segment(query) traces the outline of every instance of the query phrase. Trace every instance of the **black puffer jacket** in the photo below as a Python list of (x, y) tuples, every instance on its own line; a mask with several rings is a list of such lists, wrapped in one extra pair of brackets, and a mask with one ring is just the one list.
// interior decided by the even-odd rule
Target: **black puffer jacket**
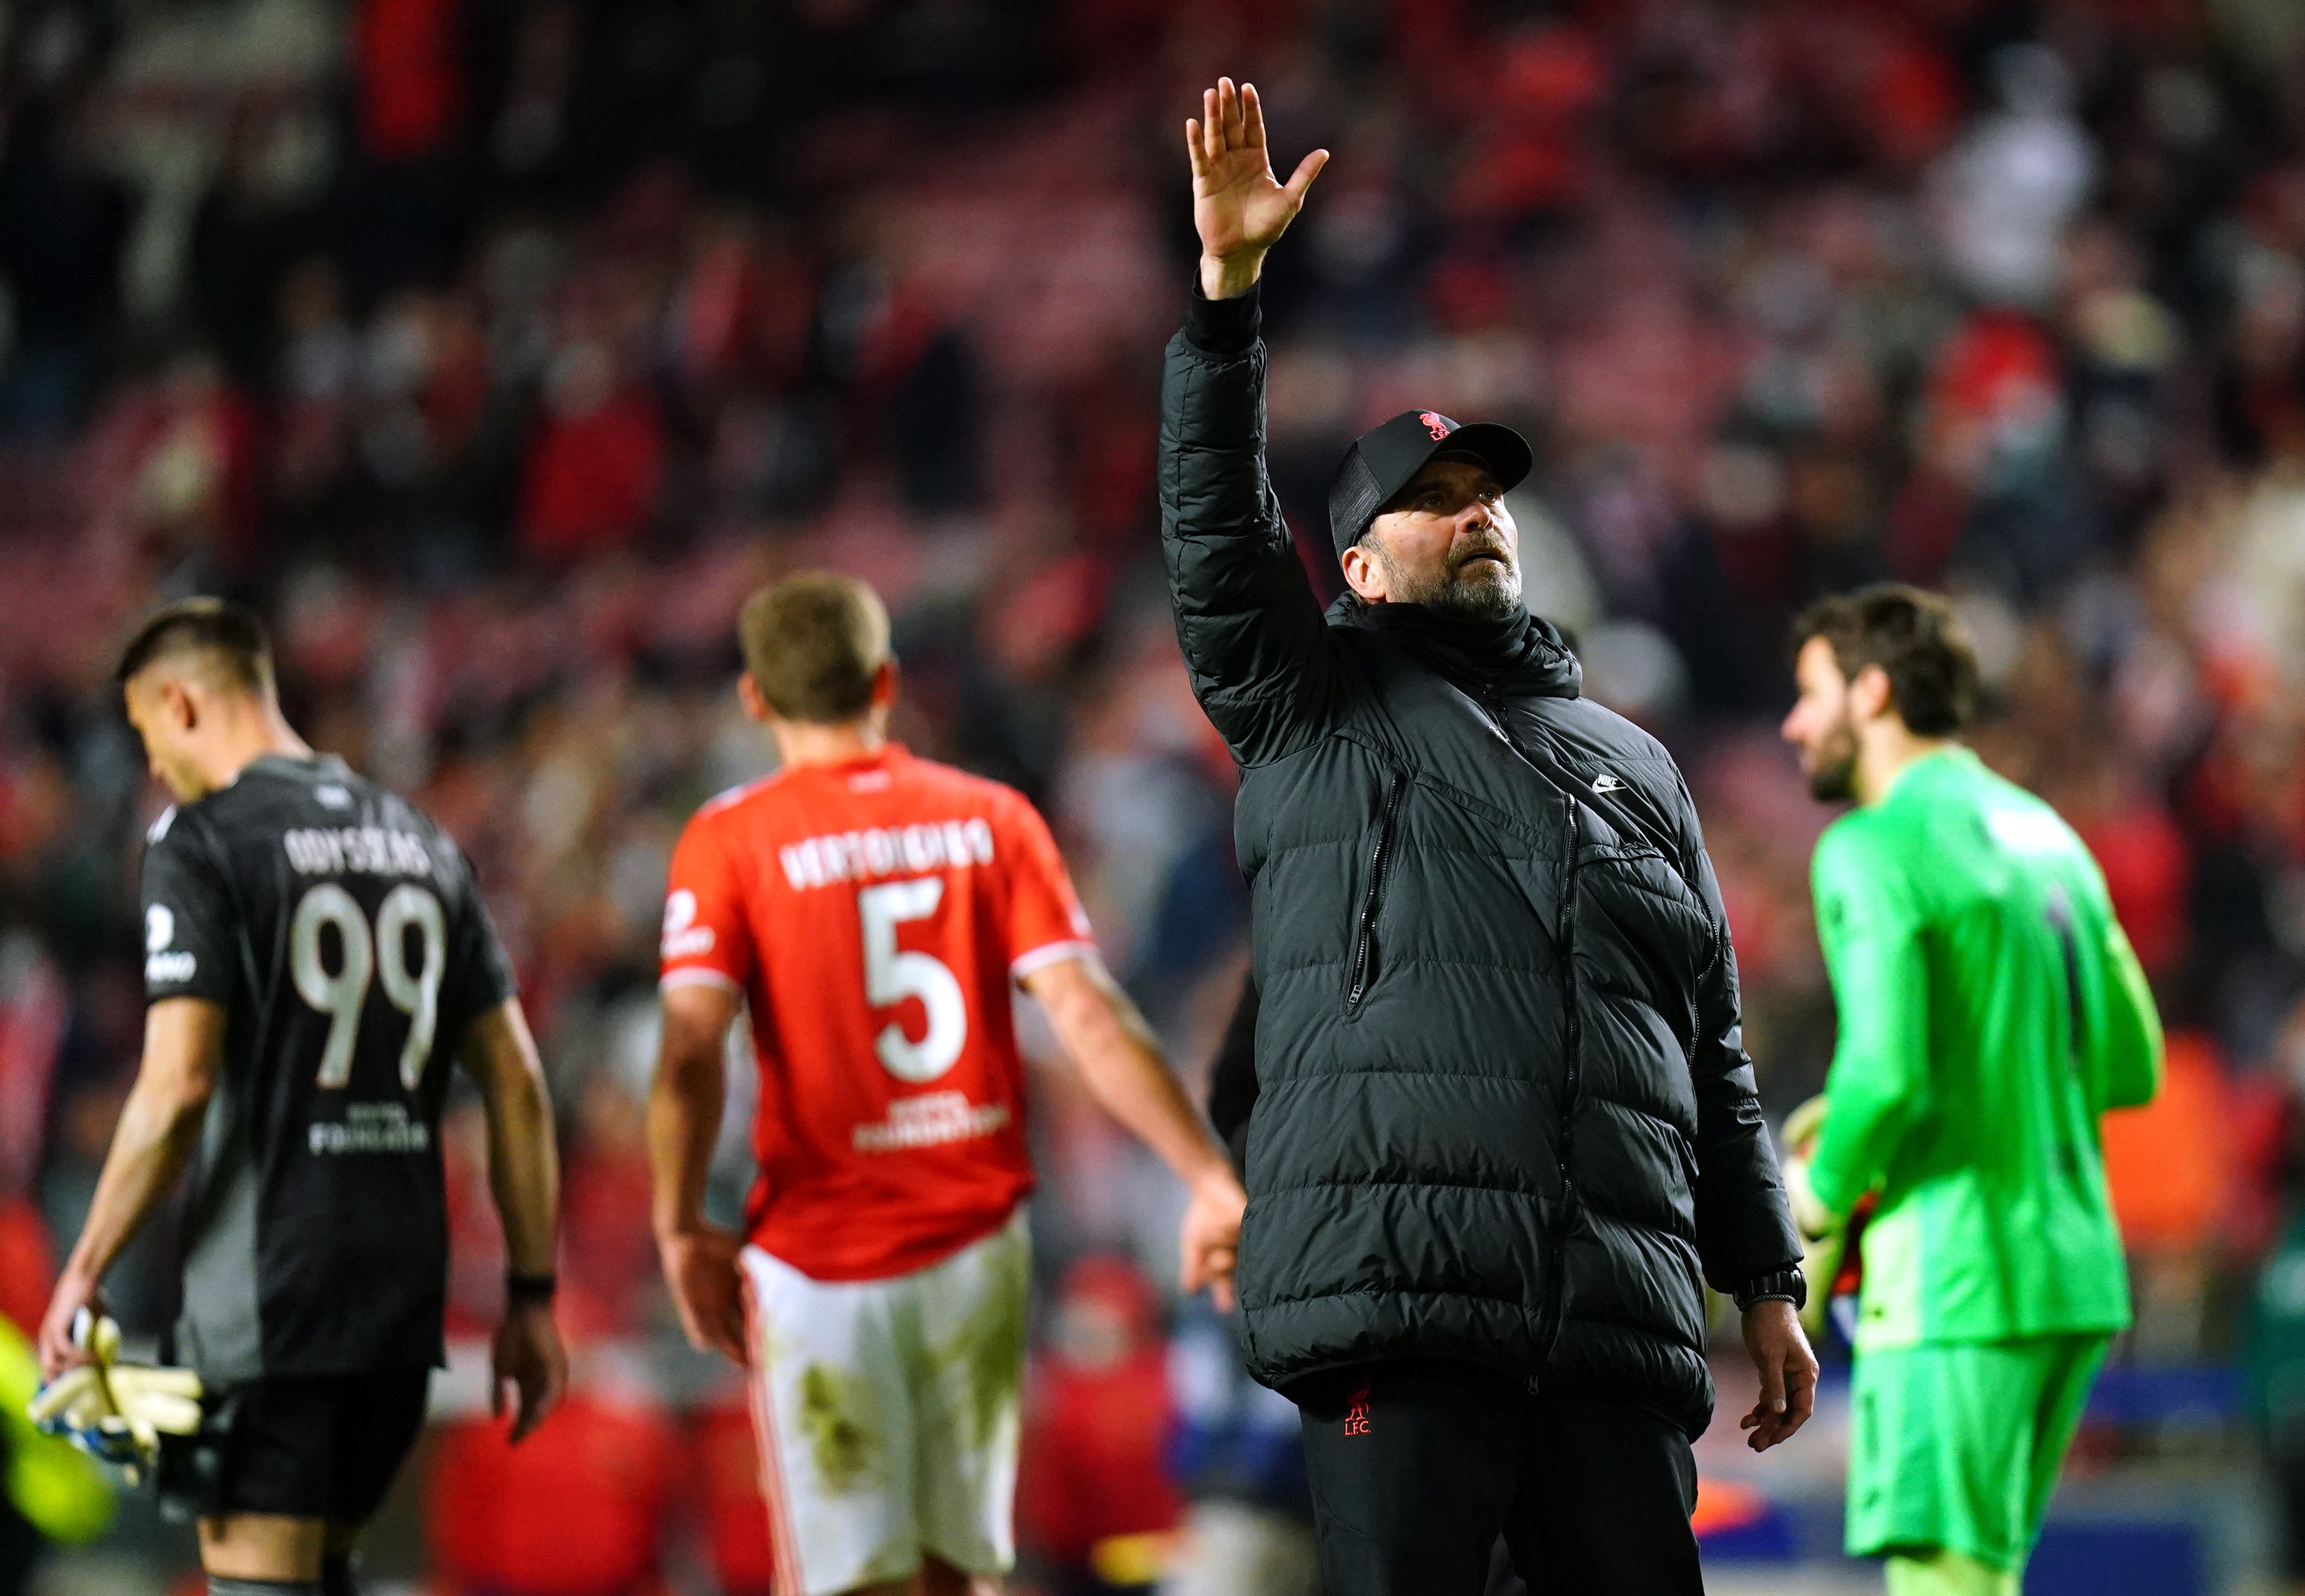
[(1247, 1208), (1238, 1276), (1251, 1371), (1271, 1386), (1325, 1367), (1407, 1354), (1461, 1356), (1544, 1381), (1589, 1386), (1654, 1405), (1698, 1434), (1712, 1413), (1700, 1274), (1725, 1291), (1800, 1257), (1740, 1038), (1734, 955), (1689, 794), (1664, 749), (1619, 716), (1578, 696), (1579, 667), (1552, 629), (1530, 621), (1515, 654), (1490, 676), (1348, 596), (1323, 618), (1279, 514), (1262, 453), (1264, 353), (1244, 304), (1195, 302), (1195, 322), (1167, 350), (1160, 468), (1164, 541), (1182, 649), (1200, 701), (1243, 767), (1236, 845), (1254, 896), (1257, 1093), (1246, 1145)]

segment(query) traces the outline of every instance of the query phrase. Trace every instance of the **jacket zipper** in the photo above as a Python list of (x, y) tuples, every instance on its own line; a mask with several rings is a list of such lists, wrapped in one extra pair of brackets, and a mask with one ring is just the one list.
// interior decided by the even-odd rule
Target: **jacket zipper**
[[(1550, 1362), (1564, 1320), (1565, 1245), (1575, 1221), (1577, 1197), (1573, 1167), (1574, 1117), (1581, 1080), (1581, 1006), (1575, 965), (1575, 934), (1579, 862), (1577, 857), (1581, 806), (1573, 790), (1567, 794), (1567, 819), (1569, 852), (1561, 904), (1559, 942), (1565, 1011), (1563, 1086), (1557, 1159), (1561, 1182), (1561, 1202), (1552, 1230), (1547, 1286), (1540, 1318), (1540, 1370)], [(1530, 765), (1544, 769), (1514, 731), (1500, 688), (1493, 688), (1484, 699), (1476, 699), (1507, 743)], [(1537, 1389), (1542, 1376), (1530, 1379), (1530, 1389)]]
[(1573, 1223), (1576, 1197), (1572, 1163), (1575, 1113), (1581, 1076), (1581, 1011), (1575, 962), (1575, 930), (1578, 910), (1578, 847), (1579, 804), (1573, 794), (1568, 800), (1569, 855), (1561, 902), (1559, 938), (1564, 995), (1564, 1073), (1557, 1157), (1561, 1181), (1561, 1201), (1554, 1224), (1549, 1267), (1550, 1280), (1544, 1303), (1541, 1364), (1549, 1363), (1562, 1326), (1565, 1289), (1565, 1244)]
[(1364, 1000), (1372, 972), (1374, 931), (1381, 904), (1385, 869), (1388, 862), (1397, 812), (1406, 792), (1407, 773), (1396, 773), (1390, 785), (1371, 861), (1369, 883), (1357, 923), (1349, 964), (1350, 977), (1345, 1006), (1347, 1017), (1356, 1017)]
[(1534, 766), (1537, 764), (1513, 730), (1505, 709), (1501, 688), (1492, 685), (1485, 693), (1473, 700), (1481, 707), (1498, 733), (1523, 760)]
[[(1576, 1197), (1572, 1167), (1574, 1112), (1581, 1077), (1581, 1022), (1575, 961), (1579, 802), (1572, 790), (1567, 795), (1569, 853), (1560, 913), (1559, 950), (1561, 962), (1565, 1017), (1563, 1089), (1557, 1157), (1561, 1185), (1560, 1206), (1553, 1227), (1546, 1288), (1540, 1317), (1540, 1369), (1549, 1363), (1562, 1326), (1565, 1289), (1565, 1243), (1573, 1224)], [(1532, 766), (1544, 769), (1512, 728), (1501, 688), (1493, 687), (1478, 702), (1507, 744)], [(1537, 1389), (1542, 1376), (1530, 1379), (1530, 1389)]]

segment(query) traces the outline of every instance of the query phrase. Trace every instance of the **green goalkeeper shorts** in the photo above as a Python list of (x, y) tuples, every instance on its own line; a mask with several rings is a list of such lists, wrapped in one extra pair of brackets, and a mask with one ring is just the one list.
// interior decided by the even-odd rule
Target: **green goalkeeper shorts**
[(2110, 1343), (2105, 1334), (2090, 1333), (1978, 1343), (1938, 1344), (1858, 1353), (1851, 1385), (1852, 1421), (1846, 1545), (1852, 1557), (1950, 1548), (2000, 1570), (2020, 1571), (2033, 1546), (2093, 1380)]

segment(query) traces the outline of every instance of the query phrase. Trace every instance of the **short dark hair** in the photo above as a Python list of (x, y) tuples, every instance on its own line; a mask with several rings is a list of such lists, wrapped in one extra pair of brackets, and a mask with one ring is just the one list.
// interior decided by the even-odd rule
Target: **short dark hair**
[(1804, 610), (1794, 624), (1790, 645), (1796, 655), (1813, 638), (1826, 641), (1845, 679), (1852, 680), (1868, 666), (1879, 666), (1888, 677), (1895, 706), (1909, 731), (1924, 736), (1945, 736), (1959, 731), (1969, 719), (1977, 697), (1978, 668), (1972, 644), (1948, 598), (1903, 583), (1885, 582), (1817, 599)]
[(276, 690), (271, 648), (263, 624), (251, 610), (228, 599), (202, 596), (176, 600), (148, 616), (123, 647), (115, 674), (115, 683), (123, 687), (140, 672), (161, 658), (200, 654), (218, 672), (222, 684), (267, 697)]
[(871, 706), (874, 680), (890, 655), (889, 618), (872, 588), (856, 579), (823, 571), (796, 574), (758, 590), (745, 603), (739, 624), (739, 637), (747, 668), (762, 695), (778, 715), (788, 720), (838, 725), (862, 717)]

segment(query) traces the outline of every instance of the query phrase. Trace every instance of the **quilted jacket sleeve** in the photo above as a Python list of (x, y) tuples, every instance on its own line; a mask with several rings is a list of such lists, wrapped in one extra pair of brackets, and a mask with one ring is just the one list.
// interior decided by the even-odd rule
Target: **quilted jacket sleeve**
[(1240, 764), (1262, 764), (1297, 751), (1318, 734), (1331, 702), (1336, 664), (1329, 632), (1269, 482), (1264, 456), (1265, 351), (1256, 335), (1255, 301), (1195, 301), (1186, 327), (1170, 341), (1165, 357), (1159, 464), (1163, 547), (1182, 651), (1197, 699)]
[(1758, 1275), (1796, 1266), (1803, 1257), (1757, 1093), (1753, 1063), (1742, 1047), (1740, 998), (1734, 951), (1718, 884), (1704, 845), (1693, 800), (1683, 785), (1679, 795), (1685, 876), (1702, 899), (1714, 932), (1714, 955), (1698, 980), (1692, 1074), (1697, 1110), (1696, 1210), (1700, 1259), (1707, 1279), (1716, 1290), (1731, 1294)]

